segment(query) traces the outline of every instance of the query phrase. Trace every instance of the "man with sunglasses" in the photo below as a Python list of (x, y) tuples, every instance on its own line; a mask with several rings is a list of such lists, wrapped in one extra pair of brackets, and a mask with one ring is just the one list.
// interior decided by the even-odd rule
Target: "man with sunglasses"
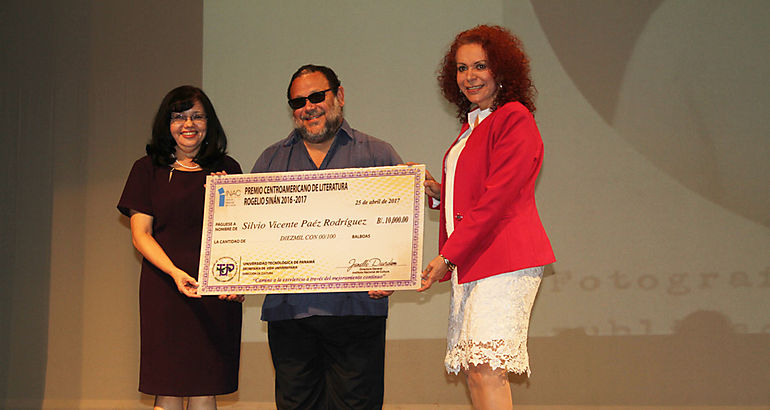
[[(262, 309), (262, 320), (268, 322), (268, 339), (275, 371), (276, 406), (280, 409), (373, 409), (382, 408), (384, 385), (385, 322), (387, 315), (389, 291), (374, 290), (367, 292), (285, 294), (266, 295)], [(255, 163), (252, 173), (388, 166), (402, 163), (401, 159), (390, 144), (353, 129), (343, 117), (344, 91), (335, 72), (326, 66), (306, 65), (297, 70), (291, 78), (287, 92), (288, 102), (293, 114), (295, 129), (284, 139), (267, 148)]]

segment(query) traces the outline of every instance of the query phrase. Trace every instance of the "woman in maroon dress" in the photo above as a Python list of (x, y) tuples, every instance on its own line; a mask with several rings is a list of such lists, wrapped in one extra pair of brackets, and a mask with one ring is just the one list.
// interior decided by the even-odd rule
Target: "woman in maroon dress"
[(155, 409), (183, 409), (183, 398), (189, 397), (188, 409), (216, 409), (215, 395), (234, 392), (238, 386), (242, 296), (201, 297), (197, 292), (197, 277), (200, 252), (206, 175), (213, 172), (242, 173), (239, 164), (226, 154), (226, 136), (209, 99), (199, 88), (184, 85), (170, 91), (162, 101), (154, 120), (151, 142), (146, 147), (147, 155), (134, 163), (118, 205), (120, 212), (129, 216), (133, 244), (143, 256), (139, 292), (140, 304), (141, 353), (139, 391), (156, 396)]

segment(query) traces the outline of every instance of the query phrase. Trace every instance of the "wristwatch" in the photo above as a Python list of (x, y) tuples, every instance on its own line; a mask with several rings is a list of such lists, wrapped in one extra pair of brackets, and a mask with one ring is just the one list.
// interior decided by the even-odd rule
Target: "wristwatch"
[(456, 265), (454, 264), (448, 259), (442, 255), (438, 255), (443, 259), (444, 263), (448, 266), (448, 269), (450, 272), (455, 270), (456, 269)]

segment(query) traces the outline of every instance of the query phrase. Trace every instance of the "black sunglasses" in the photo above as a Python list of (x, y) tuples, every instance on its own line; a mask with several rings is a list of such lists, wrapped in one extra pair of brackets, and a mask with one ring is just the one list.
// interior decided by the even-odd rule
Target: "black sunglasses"
[(334, 89), (333, 87), (328, 89), (316, 92), (310, 94), (306, 97), (300, 97), (289, 99), (288, 103), (291, 108), (295, 110), (299, 109), (305, 106), (308, 99), (312, 104), (317, 104), (325, 100), (325, 93)]

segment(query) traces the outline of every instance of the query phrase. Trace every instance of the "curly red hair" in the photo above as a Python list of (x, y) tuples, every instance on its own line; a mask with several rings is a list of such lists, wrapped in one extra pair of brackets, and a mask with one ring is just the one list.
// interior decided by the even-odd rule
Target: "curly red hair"
[(499, 26), (480, 25), (462, 32), (457, 35), (443, 59), (438, 74), (438, 82), (443, 95), (447, 100), (458, 107), (457, 115), (461, 122), (467, 122), (467, 115), (471, 110), (471, 104), (457, 85), (457, 70), (456, 53), (460, 46), (470, 44), (480, 44), (486, 53), (489, 68), (496, 82), (503, 86), (498, 91), (492, 105), (492, 110), (508, 102), (518, 101), (531, 112), (535, 111), (534, 99), (536, 90), (530, 76), (530, 61), (524, 51), (520, 40), (508, 30)]

